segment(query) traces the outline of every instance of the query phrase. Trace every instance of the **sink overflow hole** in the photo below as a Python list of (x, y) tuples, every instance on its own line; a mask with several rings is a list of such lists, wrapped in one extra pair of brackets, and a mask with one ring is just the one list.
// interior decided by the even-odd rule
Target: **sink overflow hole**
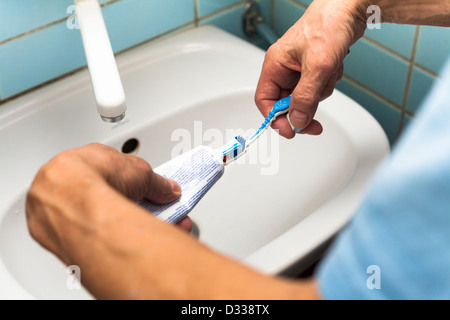
[(139, 146), (139, 141), (135, 138), (131, 138), (124, 143), (121, 150), (122, 150), (123, 153), (129, 154), (137, 152), (137, 150)]

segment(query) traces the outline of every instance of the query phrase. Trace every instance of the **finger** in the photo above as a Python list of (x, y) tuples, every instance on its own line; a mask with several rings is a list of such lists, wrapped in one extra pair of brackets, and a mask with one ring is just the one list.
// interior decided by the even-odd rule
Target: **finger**
[(193, 228), (193, 224), (191, 219), (187, 216), (181, 220), (175, 224), (175, 225), (184, 230), (187, 232), (191, 232), (192, 228)]
[(334, 90), (336, 84), (338, 80), (338, 72), (337, 72), (333, 74), (328, 81), (323, 90), (320, 97), (320, 101), (322, 101), (326, 99), (331, 96)]
[(178, 183), (173, 180), (167, 179), (156, 173), (152, 171), (152, 173), (148, 187), (148, 190), (145, 197), (151, 201), (157, 204), (163, 204), (168, 203), (177, 199), (181, 194), (181, 188)]
[(336, 85), (342, 77), (344, 68), (342, 63), (341, 65), (337, 71), (333, 74), (331, 76), (323, 90), (321, 96), (320, 101), (322, 101), (331, 96), (333, 93)]
[[(287, 60), (284, 56), (285, 51), (280, 49), (274, 45), (269, 50), (266, 54), (265, 59), (255, 94), (255, 102), (258, 108), (264, 117), (267, 117), (274, 105), (278, 100), (288, 96), (298, 83), (300, 76), (300, 65), (287, 67), (279, 60)], [(293, 138), (295, 135), (285, 116), (277, 118), (272, 124), (272, 128), (277, 130), (281, 136), (288, 138)]]
[(295, 135), (294, 131), (293, 131), (291, 126), (286, 118), (286, 116), (279, 116), (271, 125), (272, 129), (277, 130), (280, 135), (288, 139), (292, 139)]
[(302, 130), (297, 133), (300, 134), (319, 135), (323, 132), (323, 128), (321, 124), (316, 120), (312, 120), (310, 124), (305, 128)]
[(334, 67), (321, 62), (320, 64), (311, 64), (310, 66), (306, 66), (298, 83), (292, 94), (289, 115), (291, 123), (295, 128), (302, 129), (306, 128), (310, 124), (313, 119), (323, 92), (332, 75), (335, 73)]

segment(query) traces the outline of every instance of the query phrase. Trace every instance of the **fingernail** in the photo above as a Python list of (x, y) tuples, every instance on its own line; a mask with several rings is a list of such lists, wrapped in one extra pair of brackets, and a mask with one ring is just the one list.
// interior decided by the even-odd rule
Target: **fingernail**
[[(287, 119), (290, 125), (293, 132), (296, 133), (300, 132), (304, 129), (302, 128), (296, 128), (292, 123), (290, 119), (290, 115), (288, 112)], [(295, 109), (294, 111), (296, 111)]]
[(169, 180), (169, 182), (170, 182), (173, 194), (177, 196), (181, 195), (182, 190), (181, 189), (181, 188), (177, 182), (173, 180)]

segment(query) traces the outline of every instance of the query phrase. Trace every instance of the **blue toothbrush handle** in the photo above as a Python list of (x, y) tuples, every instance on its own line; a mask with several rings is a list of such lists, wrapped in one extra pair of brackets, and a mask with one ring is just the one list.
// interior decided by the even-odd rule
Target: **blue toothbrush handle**
[(292, 96), (287, 96), (289, 97), (286, 97), (277, 101), (274, 105), (270, 113), (269, 112), (269, 117), (272, 118), (288, 111), (290, 103), (291, 97)]
[(268, 116), (265, 119), (261, 126), (247, 141), (247, 145), (249, 145), (258, 138), (261, 133), (280, 115), (288, 112), (291, 98), (290, 96), (284, 98), (277, 101), (274, 105)]

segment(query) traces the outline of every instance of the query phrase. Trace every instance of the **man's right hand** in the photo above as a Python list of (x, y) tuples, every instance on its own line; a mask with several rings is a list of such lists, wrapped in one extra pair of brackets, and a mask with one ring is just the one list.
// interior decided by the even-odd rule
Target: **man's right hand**
[[(255, 103), (265, 118), (268, 114), (277, 100), (292, 94), (289, 115), (291, 123), (295, 128), (302, 129), (302, 133), (317, 135), (323, 131), (320, 123), (313, 119), (319, 102), (331, 95), (336, 84), (343, 75), (343, 61), (351, 45), (363, 36), (366, 25), (366, 7), (362, 7), (363, 1), (345, 0), (315, 0), (309, 7), (305, 13), (267, 52), (260, 77), (255, 96)], [(286, 138), (293, 138), (295, 134), (285, 117), (280, 117), (271, 125), (275, 129), (279, 129), (279, 133)]]

